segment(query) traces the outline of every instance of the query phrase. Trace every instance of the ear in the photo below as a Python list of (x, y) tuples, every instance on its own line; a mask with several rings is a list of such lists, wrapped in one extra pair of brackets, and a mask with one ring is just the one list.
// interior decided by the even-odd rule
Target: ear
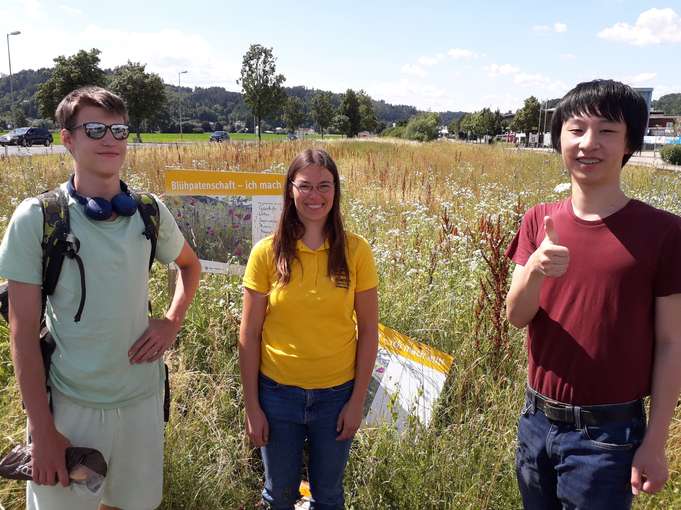
[(70, 153), (72, 153), (73, 141), (73, 137), (72, 132), (64, 128), (63, 127), (60, 131), (60, 135), (61, 137), (62, 143), (67, 149)]

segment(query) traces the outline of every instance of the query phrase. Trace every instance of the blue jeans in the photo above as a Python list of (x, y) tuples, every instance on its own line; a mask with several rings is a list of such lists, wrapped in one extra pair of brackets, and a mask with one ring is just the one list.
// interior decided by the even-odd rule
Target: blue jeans
[(260, 374), (259, 382), (259, 401), (269, 423), (269, 441), (261, 450), (265, 471), (265, 487), (262, 494), (265, 502), (274, 510), (292, 510), (296, 501), (300, 498), (299, 487), (301, 479), (302, 457), (305, 440), (309, 442), (309, 479), (311, 494), (310, 510), (340, 510), (344, 509), (343, 476), (352, 440), (336, 441), (338, 434), (336, 430), (337, 420), (341, 410), (352, 394), (353, 380), (333, 388), (307, 390), (297, 387), (280, 384)]
[(632, 501), (630, 479), (633, 456), (645, 433), (645, 415), (627, 421), (598, 426), (584, 426), (577, 428), (573, 425), (548, 420), (542, 412), (535, 409), (531, 398), (526, 398), (526, 402), (520, 417), (516, 458), (516, 473), (525, 510), (565, 510), (570, 509), (609, 510), (630, 509)]

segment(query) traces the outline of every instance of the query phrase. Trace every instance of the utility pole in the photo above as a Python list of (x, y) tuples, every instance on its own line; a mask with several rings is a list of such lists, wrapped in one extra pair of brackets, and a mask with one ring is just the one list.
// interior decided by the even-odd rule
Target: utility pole
[(181, 107), (182, 109), (181, 102), (181, 75), (189, 72), (185, 70), (183, 71), (178, 72), (178, 90), (178, 102), (179, 122), (179, 126), (180, 140), (182, 140), (182, 116)]
[[(9, 40), (10, 36), (18, 35), (22, 32), (18, 31), (14, 31), (6, 34), (7, 46), (8, 57), (9, 71), (10, 95), (10, 117), (12, 117), (13, 102), (13, 88), (12, 73), (11, 62), (10, 47)], [(14, 124), (14, 119), (12, 118), (12, 127), (17, 127)]]

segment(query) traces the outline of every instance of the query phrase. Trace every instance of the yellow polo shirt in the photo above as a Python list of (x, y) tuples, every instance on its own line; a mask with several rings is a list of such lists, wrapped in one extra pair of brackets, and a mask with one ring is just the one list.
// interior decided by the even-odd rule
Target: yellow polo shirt
[(344, 383), (354, 378), (357, 335), (354, 314), (354, 293), (378, 287), (378, 278), (370, 246), (363, 237), (346, 232), (350, 288), (339, 288), (327, 275), (329, 246), (327, 241), (318, 250), (311, 250), (301, 241), (297, 241), (297, 256), (292, 263), (290, 283), (283, 287), (278, 286), (272, 246), (272, 236), (263, 239), (252, 248), (242, 283), (249, 289), (268, 295), (268, 304), (262, 330), (260, 371), (266, 376), (282, 384), (298, 386), (306, 389), (327, 388)]

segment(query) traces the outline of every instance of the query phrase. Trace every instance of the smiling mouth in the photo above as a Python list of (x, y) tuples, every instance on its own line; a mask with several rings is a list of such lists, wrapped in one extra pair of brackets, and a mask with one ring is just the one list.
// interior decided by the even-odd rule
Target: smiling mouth
[(313, 209), (320, 209), (324, 206), (321, 204), (307, 204), (306, 207)]
[(601, 159), (595, 158), (577, 158), (577, 162), (581, 164), (587, 165), (591, 165), (596, 164), (601, 162)]

